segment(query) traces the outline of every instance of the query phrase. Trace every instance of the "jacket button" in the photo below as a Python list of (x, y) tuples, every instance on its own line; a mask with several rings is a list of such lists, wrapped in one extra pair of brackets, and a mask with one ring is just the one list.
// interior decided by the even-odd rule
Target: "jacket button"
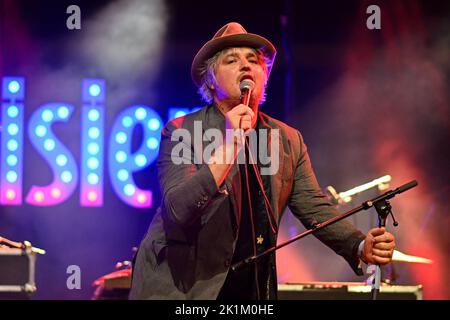
[(196, 204), (199, 209), (202, 205), (203, 204), (199, 201), (198, 200)]
[(224, 261), (224, 265), (226, 268), (230, 267), (231, 261), (230, 263), (230, 259), (227, 259)]

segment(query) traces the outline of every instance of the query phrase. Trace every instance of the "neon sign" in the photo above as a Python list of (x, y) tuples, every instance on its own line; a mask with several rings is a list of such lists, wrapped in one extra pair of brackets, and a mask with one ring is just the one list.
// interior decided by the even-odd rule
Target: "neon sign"
[[(81, 147), (80, 165), (78, 168), (76, 159), (52, 131), (52, 124), (59, 122), (68, 122), (75, 109), (73, 105), (62, 102), (54, 102), (41, 105), (31, 116), (28, 123), (28, 138), (35, 149), (45, 160), (52, 170), (53, 181), (45, 186), (32, 185), (25, 198), (26, 203), (36, 206), (49, 206), (61, 204), (72, 196), (80, 181), (80, 205), (87, 207), (101, 207), (104, 202), (104, 195), (105, 123), (105, 104), (106, 88), (104, 79), (82, 79)], [(134, 105), (123, 110), (114, 121), (108, 143), (107, 156), (110, 182), (116, 195), (125, 203), (135, 208), (148, 208), (152, 206), (152, 191), (140, 189), (134, 182), (133, 173), (144, 170), (157, 159), (163, 122), (159, 115), (150, 107), (143, 105)], [(23, 201), (23, 152), (25, 124), (24, 115), (25, 80), (20, 77), (3, 77), (2, 84), (1, 152), (0, 157), (0, 205), (21, 205)], [(132, 134), (137, 125), (142, 127), (143, 138), (138, 149), (132, 153)], [(177, 108), (169, 108), (168, 120), (199, 109)]]

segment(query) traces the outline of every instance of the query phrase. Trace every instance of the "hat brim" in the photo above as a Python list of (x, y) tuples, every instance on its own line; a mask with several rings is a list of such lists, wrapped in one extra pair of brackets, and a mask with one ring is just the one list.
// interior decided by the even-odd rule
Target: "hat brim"
[(276, 55), (276, 49), (270, 41), (258, 35), (249, 33), (243, 34), (235, 34), (211, 40), (204, 45), (198, 52), (194, 58), (191, 69), (191, 76), (193, 81), (197, 87), (201, 87), (201, 79), (200, 72), (204, 62), (213, 56), (218, 52), (229, 47), (249, 47), (259, 49), (264, 53), (264, 55), (270, 59), (271, 63), (268, 70), (269, 75)]

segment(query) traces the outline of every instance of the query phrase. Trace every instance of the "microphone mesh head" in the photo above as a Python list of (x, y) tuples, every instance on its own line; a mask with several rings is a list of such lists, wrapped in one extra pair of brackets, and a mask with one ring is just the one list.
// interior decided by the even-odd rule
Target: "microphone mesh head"
[(239, 86), (241, 91), (252, 90), (254, 90), (253, 89), (255, 85), (254, 81), (253, 81), (249, 79), (245, 79), (240, 82), (240, 86)]

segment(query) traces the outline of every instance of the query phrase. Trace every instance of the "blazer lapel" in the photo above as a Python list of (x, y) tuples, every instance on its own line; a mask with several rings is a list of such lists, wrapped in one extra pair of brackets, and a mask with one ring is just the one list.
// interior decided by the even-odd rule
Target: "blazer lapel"
[[(236, 221), (236, 225), (239, 227), (241, 215), (242, 207), (241, 203), (242, 199), (241, 184), (240, 174), (238, 165), (235, 161), (231, 167), (229, 172), (226, 178), (224, 183), (226, 188), (229, 195)], [(205, 118), (203, 130), (205, 131), (211, 128), (219, 129), (222, 133), (223, 137), (225, 137), (225, 119), (223, 115), (213, 103), (212, 105), (208, 106), (205, 114)], [(207, 135), (206, 135), (210, 143), (213, 139)]]
[[(271, 160), (271, 166), (274, 165), (273, 161), (273, 157), (277, 157), (278, 163), (278, 168), (275, 168), (274, 173), (270, 175), (271, 200), (270, 200), (274, 216), (275, 221), (278, 228), (281, 216), (280, 207), (279, 199), (280, 201), (280, 192), (282, 192), (282, 182), (283, 172), (285, 157), (285, 153), (283, 145), (282, 137), (279, 131), (272, 131), (272, 127), (266, 120), (265, 114), (261, 112), (258, 112), (259, 116), (260, 126), (261, 129), (267, 129), (268, 138), (267, 153)], [(272, 154), (272, 148), (275, 153), (276, 154)], [(273, 142), (272, 138), (276, 138)]]

